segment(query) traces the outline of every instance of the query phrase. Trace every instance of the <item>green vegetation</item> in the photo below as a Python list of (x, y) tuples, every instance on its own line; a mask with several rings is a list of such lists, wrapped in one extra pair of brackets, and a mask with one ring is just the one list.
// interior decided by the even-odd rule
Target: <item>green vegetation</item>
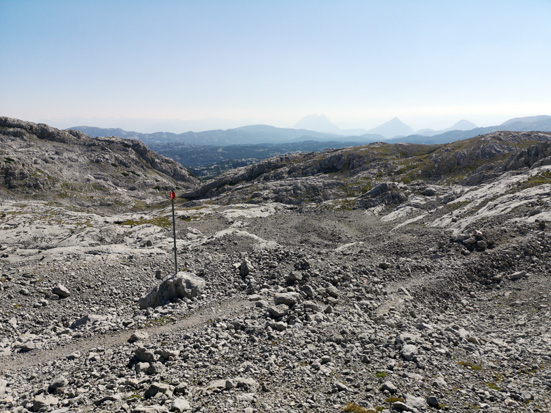
[(375, 375), (377, 378), (386, 378), (388, 374), (388, 373), (381, 371), (378, 372), (376, 372)]
[(517, 189), (522, 190), (545, 184), (551, 184), (551, 172), (547, 171), (544, 171), (539, 174), (533, 176), (522, 182), (517, 183)]
[(482, 369), (482, 366), (480, 365), (475, 364), (471, 362), (469, 362), (459, 361), (457, 364), (462, 366), (466, 368), (470, 368), (472, 370), (477, 371)]
[(160, 326), (165, 325), (169, 323), (174, 320), (170, 317), (166, 316), (162, 316), (162, 317), (155, 319), (154, 319), (147, 323), (146, 324), (147, 327), (156, 326)]
[(144, 225), (149, 224), (158, 226), (162, 228), (167, 229), (171, 227), (172, 223), (169, 217), (156, 217), (158, 218), (146, 219), (142, 219), (136, 220), (130, 219), (119, 223), (119, 225), (132, 226)]
[(489, 388), (493, 390), (500, 391), (500, 388), (495, 384), (497, 383), (490, 382), (488, 383), (486, 383)]
[(400, 402), (404, 402), (404, 399), (397, 397), (390, 397), (386, 399), (385, 398), (385, 402), (390, 403)]

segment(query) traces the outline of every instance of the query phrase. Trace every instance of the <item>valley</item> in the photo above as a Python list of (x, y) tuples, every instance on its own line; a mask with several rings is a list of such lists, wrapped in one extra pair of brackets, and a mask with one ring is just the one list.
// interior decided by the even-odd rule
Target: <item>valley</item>
[[(199, 182), (176, 162), (149, 150), (141, 142), (116, 138), (100, 139), (3, 117), (0, 122), (0, 411), (167, 412), (417, 412), (442, 411), (545, 412), (551, 410), (551, 292), (551, 134), (547, 132), (497, 132), (443, 145), (377, 143), (310, 153), (279, 154)], [(176, 228), (179, 274), (174, 274), (171, 210), (167, 192), (176, 188)]]

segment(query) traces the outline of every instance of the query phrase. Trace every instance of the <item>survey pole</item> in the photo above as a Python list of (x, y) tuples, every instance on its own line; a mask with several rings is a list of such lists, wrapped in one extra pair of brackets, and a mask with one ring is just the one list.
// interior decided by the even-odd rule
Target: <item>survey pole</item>
[(173, 229), (174, 249), (174, 256), (175, 274), (179, 273), (178, 272), (177, 257), (176, 236), (175, 216), (174, 201), (174, 200), (176, 196), (174, 191), (170, 191), (170, 195), (172, 206)]

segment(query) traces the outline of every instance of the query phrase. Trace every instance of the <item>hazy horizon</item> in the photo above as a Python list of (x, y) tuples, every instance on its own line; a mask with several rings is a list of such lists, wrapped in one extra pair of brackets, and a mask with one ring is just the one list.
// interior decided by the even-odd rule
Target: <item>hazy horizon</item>
[[(283, 128), (294, 128), (302, 118), (291, 124), (282, 123), (258, 122), (254, 120), (233, 120), (212, 118), (191, 120), (177, 119), (161, 119), (103, 118), (68, 118), (64, 119), (39, 119), (35, 122), (44, 123), (62, 129), (78, 126), (84, 126), (104, 128), (119, 128), (124, 130), (145, 133), (161, 132), (182, 133), (191, 131), (196, 132), (219, 129), (226, 130), (246, 126), (263, 124)], [(353, 129), (372, 129), (391, 120), (391, 118), (381, 120), (377, 122), (360, 122), (356, 123), (336, 122), (329, 118), (332, 123), (343, 131)], [(423, 129), (430, 129), (439, 130), (448, 128), (463, 119), (450, 118), (449, 122), (435, 122), (436, 126), (428, 125), (412, 129), (416, 131)], [(494, 123), (488, 122), (484, 124), (473, 122), (479, 127), (498, 125), (511, 118), (505, 118)], [(406, 121), (400, 120), (411, 127)]]
[(117, 127), (144, 132), (164, 131), (179, 133), (187, 131), (185, 125), (197, 126), (188, 130), (226, 129), (251, 124), (267, 124), (279, 127), (292, 127), (308, 114), (324, 114), (341, 129), (371, 129), (395, 117), (415, 129), (446, 129), (463, 118), (481, 126), (497, 125), (513, 117), (551, 114), (551, 82), (547, 81), (551, 58), (547, 50), (551, 40), (551, 27), (547, 21), (551, 11), (551, 3), (539, 0), (473, 1), (342, 1), (260, 2), (250, 1), (228, 2), (217, 0), (205, 2), (162, 0), (155, 2), (122, 0), (118, 2), (53, 0), (48, 2), (0, 1), (0, 78), (0, 115), (62, 127), (79, 126)]

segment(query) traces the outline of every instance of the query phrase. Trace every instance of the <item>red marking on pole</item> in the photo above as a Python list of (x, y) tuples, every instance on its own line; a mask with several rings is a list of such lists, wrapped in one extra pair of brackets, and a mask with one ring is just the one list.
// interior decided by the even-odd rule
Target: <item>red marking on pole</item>
[(174, 191), (171, 191), (170, 194), (170, 199), (175, 199), (176, 196)]

